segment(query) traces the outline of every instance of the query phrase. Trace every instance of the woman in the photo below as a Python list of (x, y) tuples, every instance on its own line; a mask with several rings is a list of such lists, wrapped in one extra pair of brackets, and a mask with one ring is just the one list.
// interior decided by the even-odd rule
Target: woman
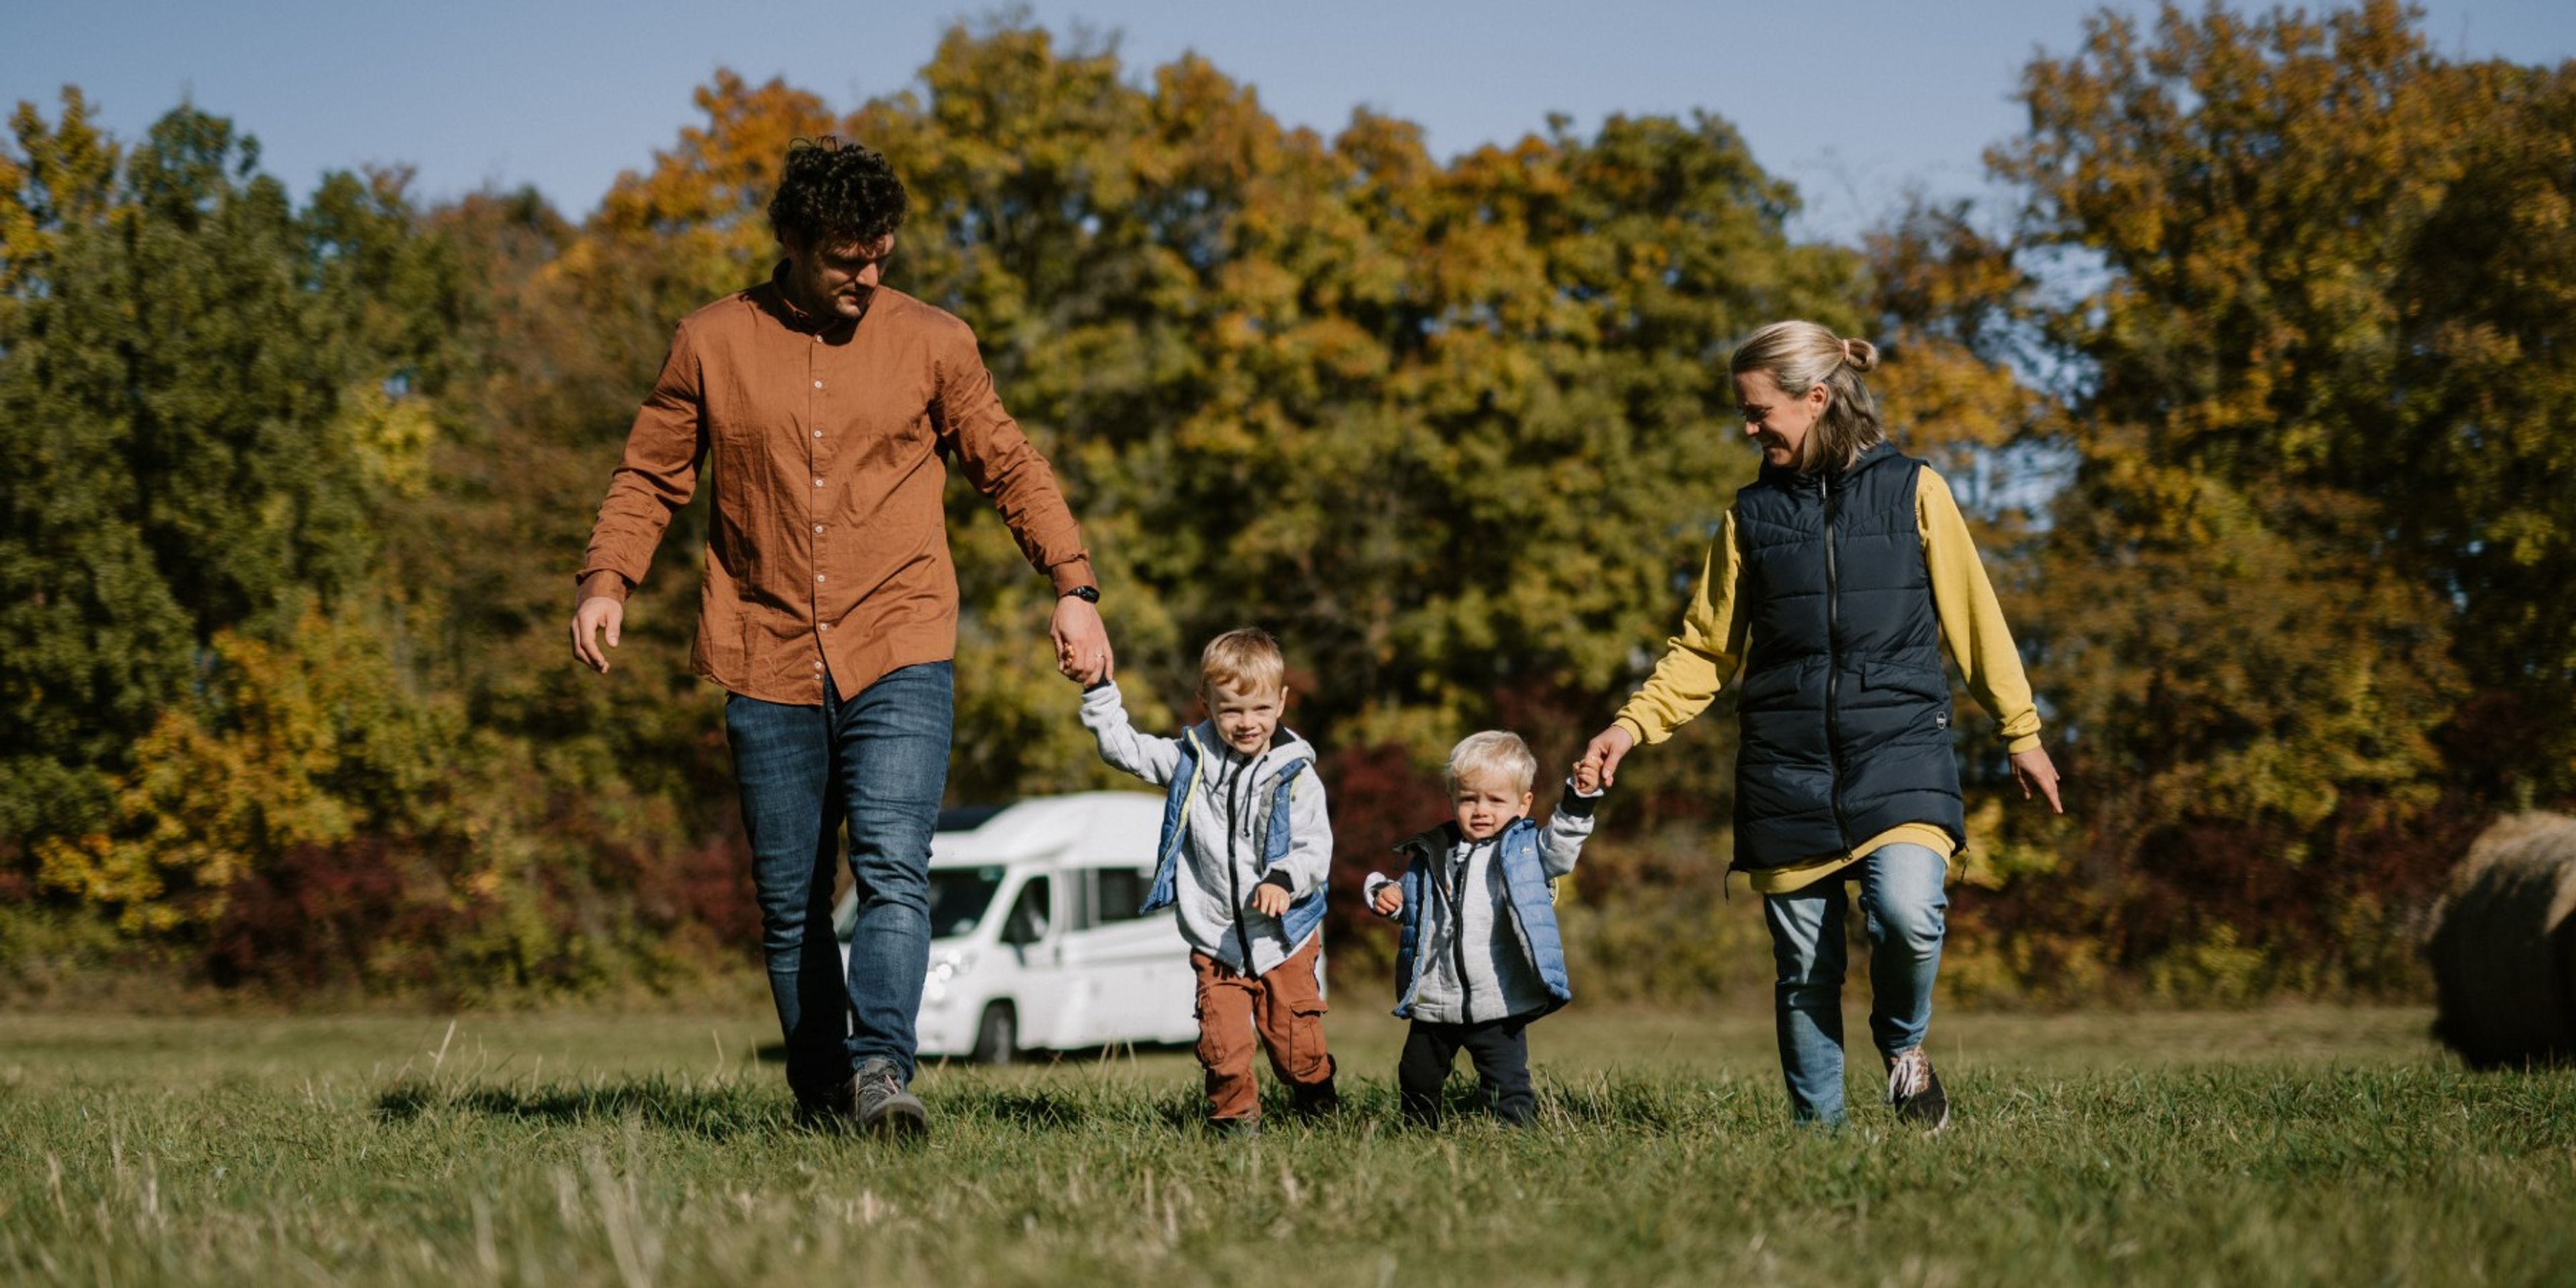
[(1946, 642), (1970, 693), (1999, 720), (2025, 798), (2038, 791), (2058, 810), (2057, 774), (2040, 742), (2038, 715), (2004, 619), (1949, 487), (1934, 470), (1888, 445), (1862, 374), (1876, 365), (1875, 347), (1806, 321), (1767, 325), (1735, 352), (1730, 365), (1746, 433), (1763, 451), (1763, 469), (1726, 512), (1683, 624), (1652, 676), (1587, 748), (1576, 777), (1587, 790), (1609, 781), (1634, 745), (1662, 742), (1734, 682), (1741, 725), (1733, 861), (1763, 897), (1778, 966), (1776, 1014), (1782, 1064), (1796, 1118), (1838, 1124), (1844, 1114), (1841, 1010), (1847, 885), (1857, 881), (1871, 947), (1872, 1035), (1888, 1067), (1887, 1098), (1900, 1118), (1935, 1131), (1948, 1123), (1948, 1100), (1923, 1048), (1944, 928), (1946, 866), (1966, 843), (1941, 646)]

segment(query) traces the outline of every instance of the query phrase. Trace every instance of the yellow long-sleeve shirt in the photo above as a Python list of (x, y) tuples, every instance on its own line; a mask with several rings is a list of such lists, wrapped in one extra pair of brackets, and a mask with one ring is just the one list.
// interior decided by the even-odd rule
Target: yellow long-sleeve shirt
[[(1999, 721), (2009, 752), (2039, 747), (2040, 721), (2019, 656), (1964, 519), (1945, 479), (1928, 466), (1919, 471), (1915, 509), (1941, 635), (1971, 695)], [(1731, 505), (1712, 544), (1682, 626), (1648, 680), (1615, 718), (1641, 744), (1658, 744), (1705, 709), (1744, 663), (1750, 614), (1741, 592), (1742, 556), (1736, 511)], [(1848, 853), (1821, 855), (1795, 865), (1750, 873), (1753, 890), (1782, 894), (1822, 880), (1884, 845), (1903, 842), (1923, 845), (1948, 858), (1955, 853), (1950, 835), (1936, 823), (1906, 823), (1872, 837)]]

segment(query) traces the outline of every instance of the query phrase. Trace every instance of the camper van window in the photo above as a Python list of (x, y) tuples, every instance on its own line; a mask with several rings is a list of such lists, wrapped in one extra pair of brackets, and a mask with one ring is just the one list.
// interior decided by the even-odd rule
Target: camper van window
[(1147, 875), (1139, 869), (1127, 867), (1096, 868), (1092, 871), (1097, 922), (1106, 924), (1138, 919), (1141, 915), (1138, 911), (1147, 894)]
[(980, 924), (1002, 881), (1004, 869), (998, 865), (972, 868), (935, 868), (930, 871), (930, 933), (935, 939), (969, 934)]
[(1037, 943), (1046, 937), (1052, 917), (1051, 884), (1047, 877), (1032, 877), (1022, 887), (1000, 935), (1004, 943), (1019, 945)]

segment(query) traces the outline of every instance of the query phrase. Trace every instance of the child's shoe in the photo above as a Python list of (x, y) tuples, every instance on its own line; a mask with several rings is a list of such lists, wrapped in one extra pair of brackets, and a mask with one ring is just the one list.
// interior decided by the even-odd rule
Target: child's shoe
[(1291, 1088), (1291, 1111), (1302, 1118), (1313, 1119), (1337, 1114), (1342, 1106), (1332, 1075), (1328, 1074), (1320, 1083)]

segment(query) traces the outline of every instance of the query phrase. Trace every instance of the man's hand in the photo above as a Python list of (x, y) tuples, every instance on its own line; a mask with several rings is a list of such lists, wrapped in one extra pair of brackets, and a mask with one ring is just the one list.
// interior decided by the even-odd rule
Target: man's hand
[(1284, 916), (1291, 906), (1291, 899), (1288, 891), (1279, 885), (1266, 882), (1257, 886), (1252, 901), (1254, 910), (1262, 915), (1274, 918)]
[(1403, 896), (1400, 886), (1392, 882), (1380, 888), (1373, 904), (1375, 911), (1384, 916), (1393, 916), (1400, 912), (1403, 902)]
[(1586, 795), (1594, 794), (1614, 784), (1617, 767), (1634, 745), (1634, 736), (1622, 725), (1614, 724), (1594, 737), (1587, 746), (1582, 759), (1575, 767), (1574, 779), (1579, 792)]
[(1114, 676), (1114, 655), (1105, 627), (1095, 605), (1077, 596), (1063, 595), (1058, 598), (1051, 625), (1051, 633), (1061, 674), (1088, 688)]
[(605, 649), (614, 649), (619, 645), (623, 607), (621, 601), (605, 596), (592, 596), (578, 606), (571, 628), (573, 652), (577, 660), (604, 675), (610, 668), (610, 662), (597, 638), (600, 631), (605, 630)]
[(2045, 797), (2053, 812), (2064, 813), (2059, 791), (2059, 776), (2045, 748), (2036, 748), (2011, 754), (2010, 761), (2014, 777), (2021, 787), (2025, 799), (2030, 799), (2035, 791)]

